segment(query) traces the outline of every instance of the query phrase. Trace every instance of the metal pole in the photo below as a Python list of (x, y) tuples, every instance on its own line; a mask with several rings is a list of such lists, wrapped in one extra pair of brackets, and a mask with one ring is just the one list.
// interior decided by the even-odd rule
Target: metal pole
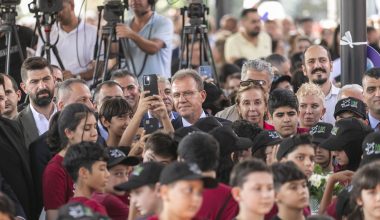
[(366, 67), (366, 60), (367, 54), (366, 49), (366, 45), (355, 45), (355, 42), (367, 42), (366, 29), (366, 0), (341, 0), (341, 28), (340, 33), (341, 37), (345, 35), (346, 32), (349, 31), (352, 37), (352, 41), (354, 44), (352, 49), (349, 45), (340, 45), (341, 53), (341, 72), (342, 86), (346, 84), (350, 84), (354, 83), (361, 84), (361, 80), (362, 76), (365, 71)]

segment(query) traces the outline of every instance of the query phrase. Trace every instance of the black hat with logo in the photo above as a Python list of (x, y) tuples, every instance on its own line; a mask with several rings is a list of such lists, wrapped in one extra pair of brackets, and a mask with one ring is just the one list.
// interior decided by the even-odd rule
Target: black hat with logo
[(253, 142), (252, 153), (253, 154), (258, 150), (265, 147), (272, 145), (275, 145), (281, 143), (282, 140), (279, 134), (275, 131), (271, 131), (263, 130), (265, 131), (261, 131), (255, 138)]
[(333, 125), (329, 123), (321, 122), (319, 122), (309, 129), (309, 134), (312, 135), (312, 142), (318, 145), (322, 142), (324, 141), (331, 136), (331, 132), (333, 128)]
[(155, 184), (159, 182), (159, 178), (162, 170), (163, 170), (164, 166), (160, 163), (156, 162), (147, 162), (139, 165), (135, 167), (129, 178), (127, 182), (120, 184), (114, 187), (116, 189), (114, 190), (123, 191), (128, 191), (147, 185)]
[(347, 97), (349, 98), (345, 98), (338, 101), (335, 106), (334, 117), (335, 118), (340, 114), (344, 112), (351, 112), (355, 114), (364, 119), (366, 119), (366, 110), (365, 103), (362, 101), (358, 99), (351, 97)]
[(217, 183), (216, 179), (210, 177), (206, 177), (202, 175), (201, 171), (197, 165), (197, 164), (192, 163), (178, 162), (172, 162), (165, 167), (161, 173), (159, 181), (161, 185), (166, 185), (182, 180), (199, 180), (203, 181), (205, 189), (206, 188), (214, 188), (216, 187), (218, 183)]

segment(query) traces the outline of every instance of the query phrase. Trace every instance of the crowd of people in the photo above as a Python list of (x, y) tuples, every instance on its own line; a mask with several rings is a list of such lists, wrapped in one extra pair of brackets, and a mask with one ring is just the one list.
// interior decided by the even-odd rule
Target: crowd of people
[[(380, 218), (380, 68), (368, 65), (360, 84), (340, 85), (338, 36), (339, 27), (333, 32), (324, 29), (319, 37), (313, 28), (314, 20), (307, 18), (300, 20), (300, 30), (296, 29), (293, 20), (289, 18), (280, 21), (262, 20), (256, 8), (243, 9), (239, 19), (229, 15), (222, 17), (221, 28), (210, 37), (217, 68), (217, 79), (205, 77), (198, 72), (201, 41), (194, 39), (191, 68), (178, 69), (178, 50), (180, 46), (175, 44), (176, 25), (168, 18), (154, 11), (155, 0), (129, 0), (133, 16), (123, 24), (117, 24), (115, 29), (118, 39), (125, 39), (131, 50), (124, 60), (112, 59), (109, 77), (98, 84), (92, 85), (95, 66), (96, 28), (74, 15), (74, 0), (63, 0), (63, 9), (58, 14), (58, 24), (52, 28), (52, 41), (57, 41), (57, 47), (63, 66), (53, 54), (50, 64), (42, 53), (45, 36), (34, 36), (32, 31), (21, 28), (23, 49), (30, 46), (36, 49), (36, 54), (20, 61), (15, 49), (12, 53), (11, 73), (0, 75), (0, 219), (55, 220), (81, 219), (150, 220), (223, 220), (280, 219), (284, 220), (327, 219), (371, 220)], [(157, 74), (158, 95), (143, 90), (142, 80), (144, 75)], [(369, 26), (372, 47), (379, 49), (379, 36), (375, 37), (377, 30)], [(1, 69), (5, 59), (2, 52), (0, 57)], [(122, 63), (131, 68), (119, 68)], [(4, 38), (0, 34), (0, 48)]]

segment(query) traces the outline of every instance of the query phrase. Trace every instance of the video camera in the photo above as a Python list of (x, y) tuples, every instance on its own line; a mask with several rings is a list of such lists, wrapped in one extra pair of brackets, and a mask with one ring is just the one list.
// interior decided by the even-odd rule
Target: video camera
[(119, 23), (121, 22), (121, 18), (124, 14), (125, 9), (128, 9), (128, 0), (124, 0), (123, 2), (119, 0), (106, 0), (104, 6), (104, 12), (103, 17), (108, 23), (113, 24)]
[(198, 25), (202, 24), (202, 20), (205, 18), (205, 14), (206, 12), (207, 14), (209, 9), (204, 5), (202, 0), (188, 0), (190, 6), (186, 7), (187, 12), (187, 16), (189, 17), (191, 26), (192, 25)]
[(21, 0), (0, 0), (0, 7), (9, 7), (16, 6), (20, 4)]
[(29, 5), (28, 3), (29, 11), (32, 13), (36, 13), (41, 12), (45, 14), (53, 14), (57, 13), (63, 9), (63, 1), (61, 0), (33, 0)]
[(17, 15), (16, 6), (20, 4), (21, 0), (0, 0), (0, 19), (2, 24), (13, 24), (15, 23), (15, 19)]

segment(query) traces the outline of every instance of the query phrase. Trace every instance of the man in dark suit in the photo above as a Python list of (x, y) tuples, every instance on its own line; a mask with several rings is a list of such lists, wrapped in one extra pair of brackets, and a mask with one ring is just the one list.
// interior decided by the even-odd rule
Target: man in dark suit
[(1, 145), (0, 150), (0, 172), (15, 194), (25, 212), (28, 219), (37, 219), (38, 214), (34, 206), (34, 198), (35, 200), (32, 176), (29, 167), (29, 162), (28, 153), (22, 138), (22, 132), (17, 122), (2, 117), (1, 115), (5, 108), (5, 104), (6, 98), (5, 93), (4, 80), (1, 76), (0, 81), (0, 141)]
[[(204, 86), (203, 81), (199, 74), (195, 70), (189, 69), (183, 69), (176, 72), (172, 79), (172, 95), (174, 102), (174, 106), (180, 116), (172, 121), (173, 128), (176, 129), (183, 127), (187, 127), (193, 125), (201, 118), (208, 117), (205, 112), (202, 108), (202, 104), (205, 100), (207, 95)], [(224, 123), (228, 120), (217, 118), (216, 119)]]
[(35, 140), (41, 135), (47, 131), (50, 117), (57, 111), (55, 104), (52, 102), (54, 91), (54, 81), (50, 67), (46, 59), (39, 57), (29, 57), (23, 62), (21, 69), (21, 74), (22, 82), (20, 85), (24, 92), (29, 95), (30, 104), (22, 111), (18, 115), (17, 119), (23, 129), (26, 147), (29, 148), (29, 144)]
[(367, 116), (369, 123), (370, 127), (376, 131), (379, 131), (380, 123), (380, 105), (378, 101), (380, 98), (380, 68), (373, 68), (365, 72), (362, 80), (363, 90), (364, 101), (368, 107), (368, 116)]
[[(37, 193), (36, 202), (37, 206), (40, 210), (43, 206), (42, 201), (42, 180), (43, 172), (46, 166), (50, 160), (56, 152), (57, 148), (49, 147), (47, 141), (48, 131), (47, 131), (30, 144), (29, 150), (31, 165), (31, 169), (36, 189), (36, 195)], [(89, 108), (94, 109), (91, 99), (92, 98), (90, 90), (86, 84), (86, 82), (80, 79), (72, 78), (73, 79), (68, 79), (63, 82), (58, 86), (57, 95), (57, 105), (59, 112), (66, 106), (73, 103), (81, 103), (87, 105)]]

